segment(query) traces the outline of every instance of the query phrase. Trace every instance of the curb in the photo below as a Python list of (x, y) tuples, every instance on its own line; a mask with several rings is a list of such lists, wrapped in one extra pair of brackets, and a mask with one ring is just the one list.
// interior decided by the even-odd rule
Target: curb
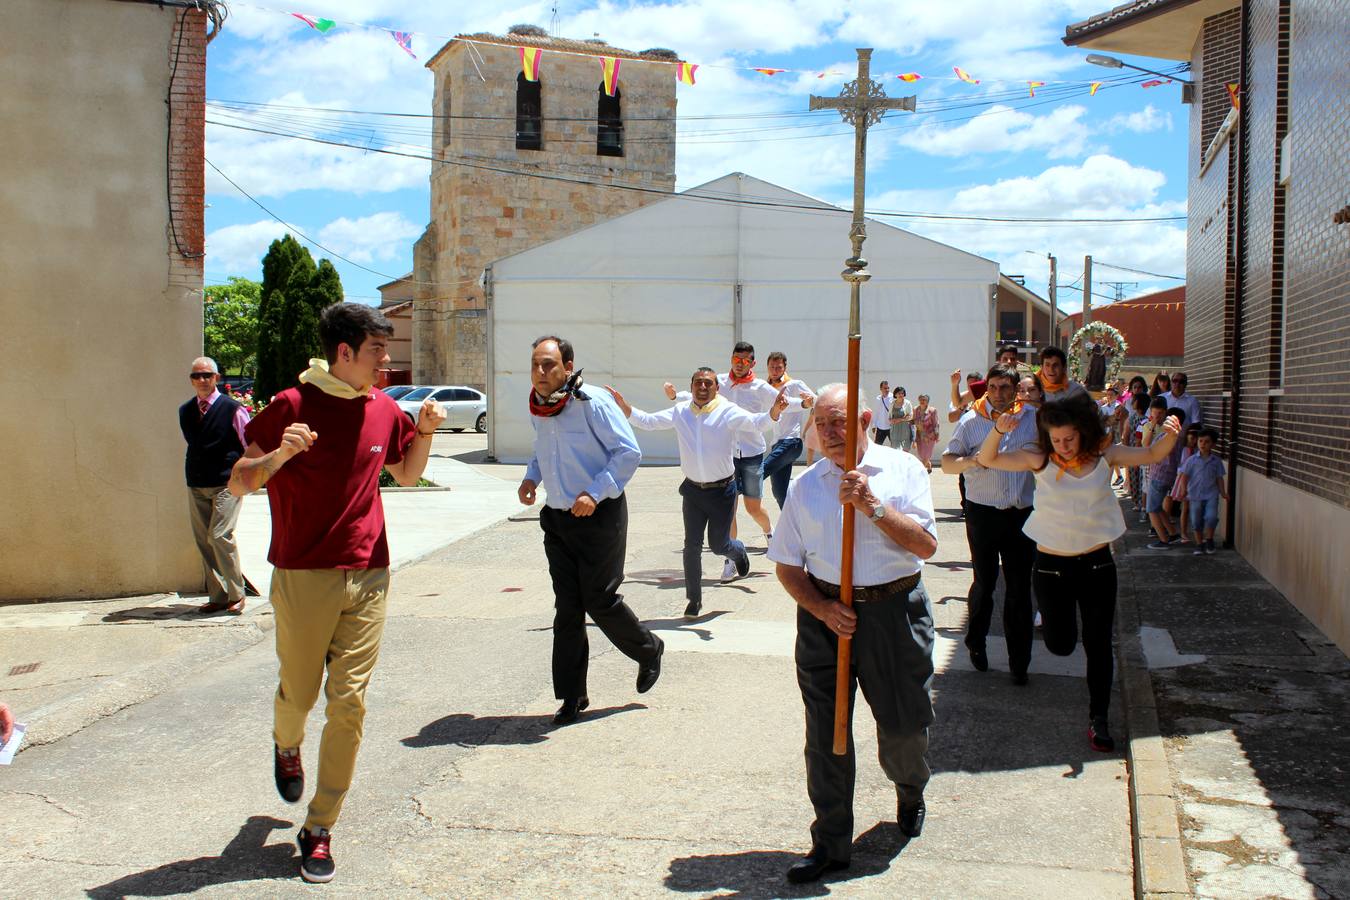
[(1136, 899), (1145, 900), (1192, 896), (1182, 847), (1176, 793), (1159, 725), (1156, 697), (1140, 637), (1140, 620), (1135, 598), (1134, 572), (1132, 566), (1117, 566), (1121, 581), (1118, 587), (1117, 642), (1118, 664), (1128, 739), (1127, 759)]

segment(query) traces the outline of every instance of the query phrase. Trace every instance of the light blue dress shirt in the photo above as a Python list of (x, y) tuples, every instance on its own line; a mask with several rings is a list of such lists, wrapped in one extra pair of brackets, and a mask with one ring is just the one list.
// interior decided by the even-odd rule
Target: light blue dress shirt
[(556, 509), (570, 509), (580, 493), (587, 493), (598, 502), (619, 496), (635, 473), (641, 460), (641, 452), (631, 427), (613, 399), (603, 388), (586, 388), (587, 402), (571, 397), (558, 415), (550, 417), (530, 416), (535, 430), (534, 454), (527, 467), (525, 478), (543, 486), (547, 494), (546, 505)]
[[(1030, 507), (1033, 502), (1035, 483), (1031, 472), (1012, 472), (975, 466), (965, 470), (965, 499), (977, 504), (1001, 509)], [(945, 452), (962, 456), (974, 456), (996, 423), (971, 409), (962, 416)], [(1016, 426), (999, 441), (999, 453), (1006, 453), (1024, 449), (1039, 449), (1036, 410), (1024, 407)]]

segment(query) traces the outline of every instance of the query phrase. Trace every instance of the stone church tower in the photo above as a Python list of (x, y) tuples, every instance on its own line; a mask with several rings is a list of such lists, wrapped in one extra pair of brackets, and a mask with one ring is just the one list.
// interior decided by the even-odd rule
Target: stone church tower
[[(524, 27), (505, 36), (485, 34), (463, 35), (445, 45), (427, 64), (434, 74), (434, 160), (431, 177), (431, 219), (414, 252), (413, 381), (422, 384), (450, 383), (486, 386), (486, 307), (481, 275), (491, 262), (661, 199), (674, 188), (677, 57), (667, 50), (625, 51), (600, 42), (550, 38), (540, 28)], [(616, 98), (607, 97), (603, 89), (602, 55), (621, 59)], [(540, 49), (538, 82), (528, 82), (522, 75), (520, 46)]]

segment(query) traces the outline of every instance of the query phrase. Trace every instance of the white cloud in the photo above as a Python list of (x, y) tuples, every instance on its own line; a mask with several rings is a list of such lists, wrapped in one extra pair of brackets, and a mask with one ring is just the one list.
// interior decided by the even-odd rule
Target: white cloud
[(1085, 107), (1074, 105), (1060, 107), (1041, 117), (1002, 105), (993, 105), (962, 125), (944, 128), (940, 125), (929, 123), (901, 133), (897, 139), (901, 145), (934, 156), (961, 157), (987, 153), (1003, 154), (1042, 149), (1049, 158), (1073, 157), (1082, 154), (1090, 135), (1081, 120), (1086, 112)]
[(271, 218), (247, 224), (239, 224), (222, 227), (209, 233), (206, 238), (206, 266), (210, 271), (256, 278), (261, 269), (261, 260), (271, 242), (284, 236), (289, 229)]
[(1116, 132), (1125, 131), (1137, 133), (1146, 133), (1161, 130), (1172, 131), (1174, 127), (1171, 112), (1162, 113), (1150, 103), (1141, 110), (1128, 113), (1120, 113), (1113, 116), (1102, 125), (1102, 129), (1107, 132)]
[(378, 262), (393, 260), (407, 252), (407, 247), (421, 235), (424, 227), (415, 224), (396, 212), (381, 212), (353, 220), (343, 216), (323, 227), (317, 237), (319, 242), (356, 262), (368, 265)]

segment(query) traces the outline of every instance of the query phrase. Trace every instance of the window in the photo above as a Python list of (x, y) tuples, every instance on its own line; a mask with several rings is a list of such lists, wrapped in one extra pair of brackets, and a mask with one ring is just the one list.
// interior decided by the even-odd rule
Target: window
[(542, 150), (542, 81), (528, 81), (521, 72), (517, 77), (516, 118), (516, 148), (524, 150)]
[(458, 401), (470, 401), (477, 402), (481, 397), (473, 390), (465, 388), (458, 388), (453, 391), (453, 396), (451, 399)]
[(1018, 311), (1005, 311), (999, 311), (999, 319), (998, 338), (1001, 343), (1020, 343), (1025, 341), (1026, 337), (1024, 332), (1025, 318), (1024, 312)]
[(431, 388), (418, 388), (405, 395), (402, 399), (406, 401), (416, 401), (424, 399), (431, 391)]
[(435, 393), (432, 399), (438, 402), (441, 402), (459, 399), (456, 395), (458, 392), (453, 389), (444, 389)]
[(623, 125), (621, 115), (621, 91), (616, 87), (614, 97), (606, 95), (602, 82), (598, 91), (597, 155), (624, 157), (623, 140)]

